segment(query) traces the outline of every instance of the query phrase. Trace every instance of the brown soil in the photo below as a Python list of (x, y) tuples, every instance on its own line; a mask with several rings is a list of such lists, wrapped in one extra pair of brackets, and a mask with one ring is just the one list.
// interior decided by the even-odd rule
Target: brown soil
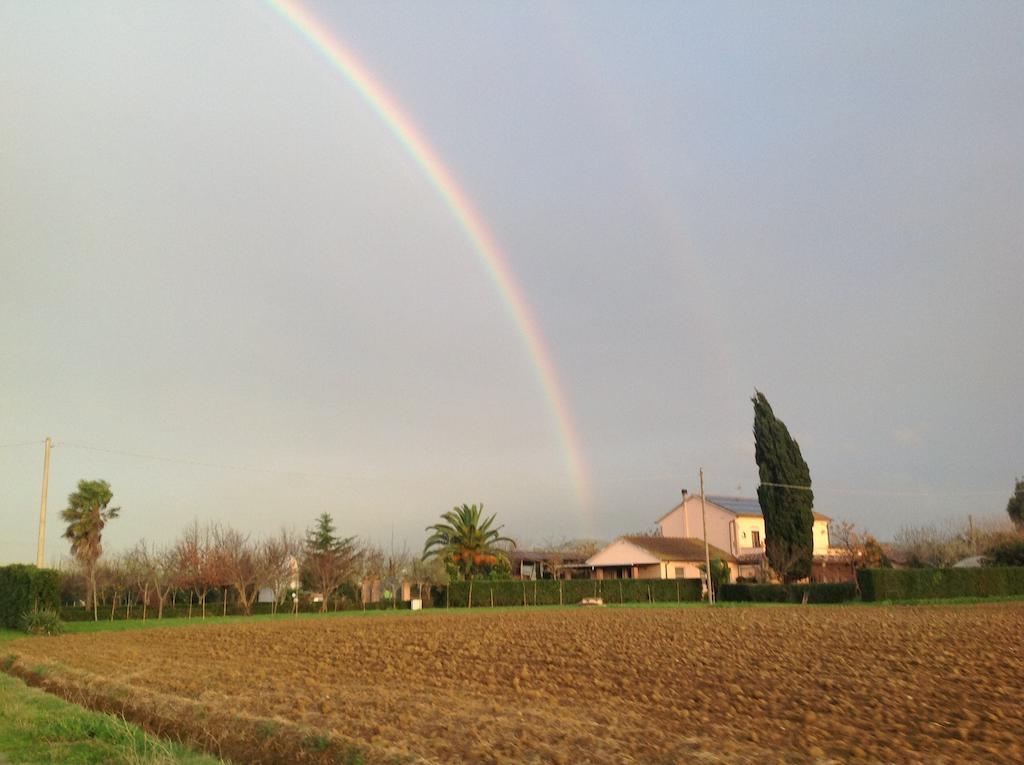
[(431, 612), (369, 618), (302, 619), (28, 639), (8, 645), (19, 658), (13, 669), (37, 683), (103, 708), (118, 708), (142, 722), (247, 761), (410, 761), (436, 763), (827, 763), (1022, 763), (1024, 719), (1024, 602), (962, 606), (546, 609), (513, 611)]

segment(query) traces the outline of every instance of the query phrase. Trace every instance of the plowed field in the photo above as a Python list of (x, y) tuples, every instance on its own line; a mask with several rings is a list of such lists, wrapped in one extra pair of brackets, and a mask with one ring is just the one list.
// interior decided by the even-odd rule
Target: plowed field
[(895, 607), (608, 608), (418, 613), (370, 618), (295, 619), (20, 640), (4, 650), (19, 657), (11, 669), (50, 689), (103, 708), (121, 710), (160, 733), (176, 733), (244, 761), (309, 761), (469, 763), (946, 763), (1024, 763), (1024, 602), (979, 605)]

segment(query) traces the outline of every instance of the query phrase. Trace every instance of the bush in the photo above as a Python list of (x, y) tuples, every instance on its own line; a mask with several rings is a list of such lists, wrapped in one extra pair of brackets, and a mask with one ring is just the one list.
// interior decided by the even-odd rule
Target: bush
[(984, 564), (988, 566), (1024, 566), (1024, 538), (1007, 540), (994, 545), (986, 550)]
[[(625, 579), (581, 580), (510, 580), (500, 581), (480, 580), (452, 582), (448, 585), (433, 587), (431, 595), (435, 607), (468, 607), (507, 606), (577, 604), (584, 598), (600, 597), (607, 603), (672, 602), (697, 601), (701, 599), (701, 584), (699, 579), (658, 580), (654, 579)], [(472, 583), (472, 604), (469, 598)]]
[(856, 588), (853, 582), (845, 583), (793, 584), (753, 584), (749, 583), (723, 584), (720, 589), (719, 599), (724, 602), (779, 602), (802, 603), (805, 592), (808, 598), (807, 603), (836, 603), (856, 600)]
[(15, 629), (19, 628), (23, 616), (28, 612), (44, 609), (58, 611), (60, 600), (60, 573), (50, 569), (37, 569), (35, 566), (16, 564), (0, 567), (0, 626)]
[(897, 570), (887, 569), (860, 569), (857, 574), (863, 601), (867, 601), (1024, 595), (1024, 567), (984, 567), (976, 568), (918, 569)]
[(58, 635), (64, 633), (64, 628), (57, 611), (53, 609), (44, 608), (42, 609), (34, 609), (23, 614), (19, 625), (22, 631), (32, 635)]

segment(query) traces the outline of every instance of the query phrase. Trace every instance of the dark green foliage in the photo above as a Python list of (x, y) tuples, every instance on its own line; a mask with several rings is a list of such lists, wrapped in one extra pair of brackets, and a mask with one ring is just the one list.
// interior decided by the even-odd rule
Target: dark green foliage
[(861, 569), (857, 573), (862, 599), (866, 601), (968, 597), (982, 597), (1024, 595), (1024, 567), (984, 567), (978, 568), (916, 569)]
[(322, 594), (324, 599), (321, 605), (321, 611), (327, 611), (333, 593), (354, 575), (357, 560), (360, 554), (357, 548), (355, 537), (344, 538), (337, 535), (333, 520), (329, 513), (324, 512), (318, 518), (314, 526), (307, 530), (304, 545), (304, 552), (300, 574), (303, 585), (308, 589)]
[[(731, 577), (731, 570), (727, 561), (721, 558), (714, 558), (710, 560), (711, 570), (711, 579), (716, 599), (722, 585), (730, 583)], [(698, 568), (703, 573), (705, 573), (705, 564), (700, 564)]]
[(749, 583), (723, 584), (719, 589), (718, 597), (723, 602), (778, 602), (801, 603), (806, 592), (808, 596), (808, 603), (837, 603), (855, 600), (857, 596), (854, 582), (840, 583), (798, 584), (755, 584)]
[(1005, 540), (992, 546), (985, 551), (985, 566), (1024, 566), (1024, 538), (1009, 540)]
[(755, 459), (758, 465), (760, 482), (758, 497), (765, 521), (765, 549), (769, 563), (786, 583), (808, 577), (811, 572), (813, 553), (813, 495), (809, 470), (803, 458), (798, 444), (791, 436), (785, 424), (775, 416), (763, 393), (757, 392), (753, 399), (754, 413)]
[(1018, 529), (1024, 529), (1024, 479), (1018, 478), (1015, 482), (1014, 492), (1008, 502), (1006, 510), (1011, 519)]
[(15, 564), (0, 567), (0, 626), (13, 629), (20, 629), (22, 617), (27, 613), (39, 609), (50, 609), (56, 611), (60, 604), (60, 573), (50, 569), (38, 569), (34, 566)]
[(32, 635), (58, 635), (63, 633), (64, 628), (57, 611), (49, 608), (34, 609), (23, 614), (19, 626), (22, 631)]
[(601, 597), (605, 603), (687, 602), (700, 601), (702, 587), (699, 579), (658, 580), (630, 579), (579, 580), (522, 580), (492, 581), (486, 580), (456, 581), (446, 586), (434, 586), (432, 594), (435, 607), (465, 607), (469, 605), (470, 587), (472, 583), (472, 607), (486, 607), (492, 605), (497, 606), (568, 605), (577, 604), (584, 598)]

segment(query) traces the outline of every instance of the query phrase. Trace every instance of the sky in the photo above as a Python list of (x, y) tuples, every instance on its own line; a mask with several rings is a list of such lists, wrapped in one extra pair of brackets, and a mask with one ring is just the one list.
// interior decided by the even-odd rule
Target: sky
[(427, 526), (455, 504), (482, 502), (509, 534), (529, 544), (583, 537), (606, 539), (651, 527), (704, 472), (708, 494), (755, 495), (751, 397), (762, 390), (799, 442), (815, 486), (815, 510), (889, 538), (902, 527), (1001, 515), (1024, 462), (1024, 329), (1020, 293), (1024, 226), (1024, 5), (1011, 2), (953, 3), (304, 3), (300, 6), (362, 63), (432, 149), (496, 243), (546, 347), (586, 473), (584, 491), (574, 483), (565, 439), (526, 335), (502, 290), (433, 182), (364, 95), (269, 3), (88, 3), (0, 0), (0, 563), (35, 560), (44, 437), (53, 436), (46, 560), (66, 554), (58, 513), (80, 478), (109, 480), (123, 515), (105, 531), (106, 549), (125, 549), (141, 538), (166, 545), (191, 521), (226, 523), (257, 535), (306, 526), (325, 511), (346, 535), (421, 550)]

